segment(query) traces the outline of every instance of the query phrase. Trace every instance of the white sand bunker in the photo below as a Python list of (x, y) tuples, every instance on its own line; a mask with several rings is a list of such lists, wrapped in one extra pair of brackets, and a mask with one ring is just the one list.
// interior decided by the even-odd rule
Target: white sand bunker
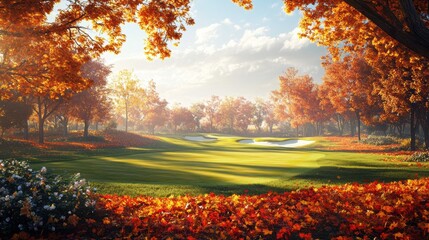
[(276, 147), (281, 147), (292, 148), (305, 146), (311, 144), (315, 142), (316, 141), (300, 140), (290, 140), (278, 142), (274, 142), (262, 141), (261, 142), (255, 141), (251, 139), (246, 139), (244, 140), (240, 140), (239, 143), (245, 144), (249, 144), (265, 146)]
[(209, 138), (202, 136), (185, 136), (184, 139), (191, 141), (204, 142), (208, 142), (218, 140), (215, 138)]

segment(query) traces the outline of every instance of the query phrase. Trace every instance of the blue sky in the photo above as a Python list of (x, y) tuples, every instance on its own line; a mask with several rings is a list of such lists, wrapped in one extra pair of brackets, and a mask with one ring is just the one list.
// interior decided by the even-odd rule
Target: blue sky
[(287, 15), (282, 11), (282, 0), (254, 0), (254, 10), (247, 11), (235, 5), (229, 0), (194, 0), (191, 9), (196, 25), (188, 27), (178, 47), (172, 47), (172, 57), (163, 61), (159, 60), (148, 61), (144, 55), (143, 50), (144, 33), (135, 25), (128, 24), (125, 28), (127, 41), (118, 55), (108, 54), (104, 55), (106, 63), (113, 65), (113, 74), (123, 69), (134, 70), (135, 74), (144, 82), (153, 79), (156, 83), (161, 96), (171, 104), (180, 103), (185, 106), (208, 99), (211, 95), (226, 96), (242, 96), (252, 100), (258, 97), (267, 98), (279, 85), (278, 76), (282, 74), (287, 67), (295, 67), (302, 73), (307, 73), (314, 77), (316, 82), (320, 82), (324, 72), (320, 65), (320, 57), (326, 54), (326, 50), (306, 40), (297, 37), (300, 14), (296, 12), (291, 15)]

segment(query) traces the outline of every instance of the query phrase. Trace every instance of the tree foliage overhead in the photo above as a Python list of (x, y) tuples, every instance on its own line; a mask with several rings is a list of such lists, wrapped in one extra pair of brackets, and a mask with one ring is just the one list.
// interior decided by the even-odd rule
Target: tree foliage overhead
[(190, 0), (132, 0), (112, 0), (106, 1), (84, 0), (65, 1), (55, 0), (34, 1), (26, 0), (0, 1), (0, 89), (3, 99), (11, 96), (9, 89), (17, 90), (26, 95), (44, 95), (48, 92), (50, 98), (58, 98), (87, 88), (91, 82), (80, 75), (81, 67), (85, 62), (98, 57), (103, 53), (107, 51), (119, 52), (120, 48), (126, 37), (122, 32), (123, 23), (135, 22), (146, 32), (145, 53), (149, 58), (154, 57), (164, 58), (170, 56), (169, 42), (178, 43), (186, 26), (193, 24), (193, 19), (189, 16)]

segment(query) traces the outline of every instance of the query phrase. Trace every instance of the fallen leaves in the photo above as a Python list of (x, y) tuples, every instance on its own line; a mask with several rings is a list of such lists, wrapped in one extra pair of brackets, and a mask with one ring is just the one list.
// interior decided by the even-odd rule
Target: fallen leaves
[(216, 238), (239, 239), (354, 239), (358, 238), (403, 239), (427, 239), (429, 235), (429, 215), (427, 199), (429, 199), (429, 178), (390, 183), (348, 184), (340, 186), (328, 186), (284, 193), (270, 193), (259, 195), (237, 195), (227, 196), (211, 194), (196, 196), (184, 196), (167, 198), (116, 196), (118, 195), (101, 195), (98, 204), (98, 211), (106, 214), (100, 222), (91, 222), (92, 228), (104, 228), (97, 237), (123, 238), (184, 239), (211, 239)]

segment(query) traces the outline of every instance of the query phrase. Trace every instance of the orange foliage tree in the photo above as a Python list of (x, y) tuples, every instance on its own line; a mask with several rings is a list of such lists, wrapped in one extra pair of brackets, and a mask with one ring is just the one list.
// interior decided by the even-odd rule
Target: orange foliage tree
[(148, 86), (145, 90), (144, 101), (143, 100), (142, 110), (143, 118), (142, 122), (143, 124), (151, 134), (155, 134), (155, 127), (164, 125), (168, 118), (167, 105), (167, 101), (161, 98), (156, 90), (156, 86), (155, 82), (150, 80)]
[(198, 130), (201, 130), (201, 121), (205, 116), (205, 107), (204, 103), (200, 102), (199, 103), (195, 103), (191, 105), (190, 110), (193, 116), (196, 126)]
[(254, 114), (253, 123), (257, 129), (258, 132), (260, 133), (262, 129), (262, 126), (269, 113), (269, 102), (261, 98), (257, 98), (254, 104)]
[(294, 68), (288, 68), (284, 74), (279, 77), (280, 82), (280, 86), (279, 90), (273, 91), (272, 96), (276, 102), (277, 106), (277, 112), (279, 113), (279, 117), (283, 120), (290, 120), (291, 126), (298, 129), (300, 126), (304, 126), (311, 123), (316, 129), (316, 133), (320, 134), (322, 126), (322, 123), (328, 119), (324, 112), (320, 109), (320, 99), (318, 95), (318, 86), (314, 84), (312, 78), (308, 75), (298, 75), (298, 71)]
[(95, 61), (90, 61), (83, 65), (82, 71), (82, 75), (92, 81), (91, 87), (81, 92), (74, 95), (70, 101), (70, 115), (84, 122), (84, 137), (88, 137), (88, 131), (90, 122), (96, 120), (97, 118), (107, 120), (109, 116), (111, 108), (111, 104), (107, 96), (108, 92), (106, 87), (107, 81), (107, 77), (110, 73), (110, 68), (99, 60)]
[(107, 51), (118, 52), (125, 38), (121, 28), (125, 22), (136, 22), (147, 34), (145, 52), (148, 57), (157, 57), (164, 58), (170, 55), (168, 42), (177, 43), (187, 25), (193, 24), (193, 20), (189, 15), (190, 1), (158, 1), (148, 0), (128, 1), (120, 0), (98, 1), (85, 1), (81, 0), (71, 1), (35, 1), (24, 0), (20, 1), (1, 1), (0, 6), (0, 95), (2, 99), (9, 98), (16, 92), (33, 98), (39, 122), (39, 142), (44, 142), (44, 133), (43, 128), (46, 120), (58, 107), (63, 100), (89, 87), (91, 82), (84, 78), (81, 74), (81, 68), (83, 64)]
[(377, 74), (378, 80), (375, 85), (375, 91), (380, 95), (383, 100), (383, 106), (386, 113), (382, 116), (386, 121), (399, 120), (408, 116), (410, 126), (411, 146), (413, 150), (416, 148), (416, 130), (420, 125), (423, 129), (426, 148), (429, 148), (429, 134), (428, 130), (429, 120), (429, 101), (427, 97), (429, 93), (429, 70), (428, 72), (429, 63), (428, 59), (416, 56), (402, 49), (395, 50), (402, 53), (400, 58), (388, 57), (383, 57), (379, 56), (378, 52), (372, 51), (368, 51), (367, 55)]
[(361, 130), (361, 120), (368, 125), (374, 124), (377, 119), (373, 118), (382, 112), (381, 101), (380, 96), (373, 93), (374, 89), (373, 86), (375, 79), (372, 75), (372, 68), (367, 64), (362, 56), (358, 54), (345, 56), (341, 61), (333, 62), (331, 58), (327, 57), (323, 63), (326, 73), (323, 79), (324, 81), (321, 87), (321, 96), (326, 99), (333, 108), (335, 112), (349, 120), (350, 120), (351, 134), (355, 135), (355, 122), (357, 123), (358, 135), (358, 139), (361, 140), (360, 128)]
[(113, 101), (119, 114), (124, 114), (125, 122), (125, 131), (128, 131), (129, 118), (131, 114), (134, 119), (141, 119), (140, 115), (141, 111), (140, 109), (143, 103), (143, 99), (145, 95), (145, 92), (143, 88), (139, 86), (139, 79), (134, 75), (132, 71), (126, 70), (122, 70), (113, 78), (111, 82), (109, 87), (111, 91), (112, 95)]
[(272, 135), (274, 126), (279, 123), (279, 118), (275, 111), (276, 107), (274, 101), (275, 100), (270, 99), (266, 101), (265, 110), (267, 111), (265, 112), (266, 114), (264, 118), (264, 122), (265, 122), (268, 128), (270, 135), (271, 133)]
[[(292, 1), (284, 0), (285, 8), (285, 12), (291, 12), (297, 9), (303, 11), (303, 17), (301, 21), (301, 26), (305, 31), (304, 35), (309, 36), (316, 41), (328, 43), (323, 45), (335, 45), (331, 43), (338, 41), (338, 37), (342, 37), (352, 31), (356, 35), (350, 38), (350, 46), (356, 45), (354, 41), (367, 42), (366, 36), (373, 33), (377, 27), (378, 32), (383, 31), (383, 41), (376, 44), (399, 43), (418, 54), (422, 56), (429, 57), (429, 21), (427, 17), (429, 13), (429, 2), (422, 0), (413, 1), (411, 0), (389, 1), (377, 0), (366, 1), (352, 0), (325, 0), (316, 2), (309, 0)], [(369, 25), (374, 31), (366, 32), (362, 25)], [(356, 21), (356, 18), (365, 19), (365, 21)], [(334, 33), (331, 36), (328, 32)]]
[[(323, 0), (315, 2), (314, 0), (283, 0), (285, 13), (289, 13), (295, 10), (300, 10), (304, 13), (301, 22), (303, 29), (307, 29), (305, 35), (314, 35), (324, 34), (323, 38), (319, 38), (320, 41), (335, 41), (336, 37), (350, 31), (358, 31), (362, 34), (356, 34), (355, 39), (365, 39), (365, 32), (361, 28), (362, 22), (354, 21), (355, 16), (367, 19), (363, 24), (367, 24), (369, 19), (372, 26), (382, 31), (389, 36), (388, 42), (392, 42), (393, 38), (396, 42), (422, 56), (429, 57), (429, 3), (424, 0), (405, 0), (395, 1), (373, 0), (368, 1), (352, 0)], [(231, 0), (247, 9), (252, 9), (252, 0)], [(336, 36), (328, 36), (324, 30), (334, 31)]]
[(98, 1), (85, 1), (81, 0), (62, 2), (58, 0), (50, 1), (35, 1), (24, 0), (20, 1), (4, 1), (0, 3), (0, 33), (1, 49), (4, 56), (0, 70), (1, 74), (9, 80), (25, 80), (25, 76), (31, 75), (44, 69), (40, 66), (34, 65), (35, 61), (47, 60), (43, 53), (45, 49), (37, 50), (48, 41), (48, 46), (54, 46), (58, 49), (65, 50), (72, 50), (77, 62), (82, 63), (88, 61), (90, 56), (95, 57), (106, 51), (118, 52), (125, 38), (121, 28), (125, 22), (136, 22), (146, 33), (145, 52), (148, 57), (168, 57), (170, 53), (167, 42), (176, 42), (182, 37), (182, 32), (186, 30), (185, 26), (193, 24), (193, 19), (189, 16), (190, 0), (172, 0), (162, 1), (146, 0), (128, 1), (120, 0)]
[(211, 96), (211, 97), (205, 104), (205, 112), (206, 116), (209, 126), (209, 131), (212, 132), (215, 130), (215, 123), (217, 122), (217, 118), (221, 100), (220, 100), (219, 96)]
[(178, 128), (186, 131), (192, 131), (197, 126), (196, 122), (192, 113), (188, 108), (176, 105), (170, 111), (170, 121), (173, 127), (174, 132), (177, 132)]
[[(410, 84), (416, 93), (424, 92), (425, 83), (420, 81), (417, 75), (422, 76), (426, 75), (424, 67), (429, 55), (428, 40), (428, 15), (429, 3), (425, 1), (419, 1), (403, 0), (395, 2), (377, 1), (356, 1), (352, 0), (320, 1), (312, 6), (313, 1), (302, 0), (304, 1), (285, 1), (285, 8), (287, 12), (298, 9), (303, 11), (303, 17), (299, 25), (303, 31), (300, 35), (328, 47), (334, 61), (339, 60), (347, 54), (362, 53), (367, 64), (375, 69), (380, 58), (394, 63), (386, 69), (378, 68), (382, 71), (381, 75), (388, 76), (392, 68), (405, 69), (412, 72), (420, 72), (407, 78), (395, 78), (407, 82), (402, 84)], [(420, 105), (415, 93), (408, 96), (411, 106)], [(383, 96), (384, 109), (392, 108), (389, 104), (394, 103)], [(378, 84), (390, 87), (396, 84), (391, 77), (387, 84)], [(411, 135), (414, 135), (415, 124), (411, 119)], [(411, 118), (415, 118), (414, 113), (410, 113)], [(413, 106), (404, 109), (414, 110)], [(379, 90), (379, 95), (383, 92)], [(406, 73), (398, 73), (401, 75)]]
[(221, 102), (219, 106), (219, 110), (217, 114), (218, 118), (218, 124), (227, 128), (226, 130), (231, 133), (237, 130), (244, 132), (246, 132), (253, 119), (254, 107), (252, 103), (246, 99), (242, 97), (225, 97)]

